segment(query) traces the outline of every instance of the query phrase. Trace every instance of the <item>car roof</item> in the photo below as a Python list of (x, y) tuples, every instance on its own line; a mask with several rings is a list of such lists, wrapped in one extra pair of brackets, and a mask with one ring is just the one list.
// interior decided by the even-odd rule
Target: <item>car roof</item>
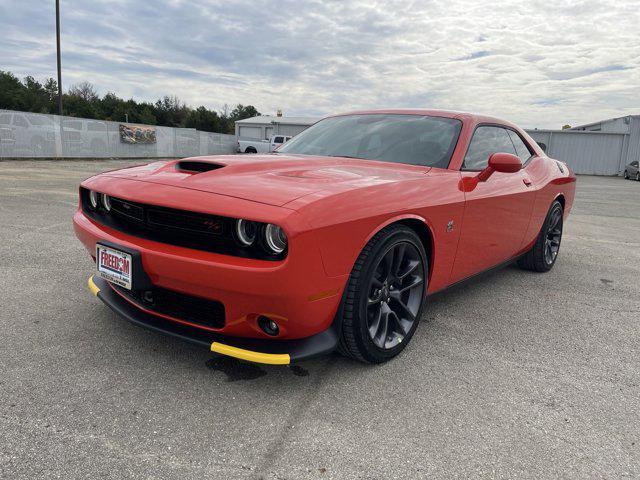
[(493, 123), (505, 125), (518, 128), (510, 122), (495, 117), (467, 112), (447, 110), (429, 109), (381, 109), (377, 110), (370, 110), (352, 111), (331, 116), (357, 115), (376, 114), (391, 114), (420, 115), (435, 116), (460, 119), (467, 122), (480, 123)]

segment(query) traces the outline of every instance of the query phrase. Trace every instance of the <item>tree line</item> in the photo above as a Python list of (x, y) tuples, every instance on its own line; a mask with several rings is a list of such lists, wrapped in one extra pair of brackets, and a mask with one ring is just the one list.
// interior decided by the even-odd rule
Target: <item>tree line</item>
[[(125, 100), (110, 91), (100, 98), (93, 85), (88, 82), (83, 82), (69, 88), (67, 93), (63, 93), (63, 114), (67, 116), (124, 122), (137, 123), (162, 126), (192, 128), (203, 131), (234, 134), (234, 121), (261, 115), (254, 106), (238, 104), (233, 108), (225, 105), (221, 111), (212, 110), (202, 106), (195, 108), (189, 107), (176, 96), (165, 96), (154, 103), (137, 101), (133, 99)], [(42, 83), (29, 76), (21, 80), (12, 73), (0, 70), (0, 109), (18, 110), (37, 113), (58, 114), (57, 102), (58, 94), (56, 79), (50, 78)]]

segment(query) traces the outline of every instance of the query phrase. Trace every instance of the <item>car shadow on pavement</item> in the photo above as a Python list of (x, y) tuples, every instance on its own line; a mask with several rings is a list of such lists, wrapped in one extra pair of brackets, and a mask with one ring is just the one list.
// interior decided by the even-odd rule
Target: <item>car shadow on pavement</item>
[[(223, 373), (226, 377), (226, 382), (234, 382), (246, 380), (254, 380), (268, 374), (267, 367), (258, 364), (241, 361), (231, 357), (223, 356), (217, 356), (206, 361), (206, 366), (211, 370)], [(301, 366), (297, 365), (291, 365), (286, 367), (274, 367), (281, 371), (290, 371), (292, 375), (299, 377), (304, 377), (309, 376), (309, 371)]]

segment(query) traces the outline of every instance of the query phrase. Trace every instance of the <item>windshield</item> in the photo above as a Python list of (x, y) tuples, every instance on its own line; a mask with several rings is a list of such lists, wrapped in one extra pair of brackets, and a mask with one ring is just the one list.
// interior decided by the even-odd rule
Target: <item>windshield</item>
[(402, 114), (362, 114), (331, 117), (323, 120), (315, 124), (286, 143), (278, 149), (278, 153), (348, 157), (434, 167), (447, 168), (461, 129), (462, 124), (459, 120), (450, 118)]

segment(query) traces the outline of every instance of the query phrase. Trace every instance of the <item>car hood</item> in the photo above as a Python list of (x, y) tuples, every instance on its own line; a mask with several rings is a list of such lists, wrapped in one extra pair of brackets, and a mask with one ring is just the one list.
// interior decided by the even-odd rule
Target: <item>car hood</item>
[(226, 156), (198, 157), (173, 161), (165, 161), (104, 173), (103, 175), (209, 192), (276, 206), (282, 206), (303, 196), (325, 190), (329, 193), (418, 178), (424, 175), (430, 168), (426, 167), (339, 157), (329, 157), (294, 155), (230, 155)]

